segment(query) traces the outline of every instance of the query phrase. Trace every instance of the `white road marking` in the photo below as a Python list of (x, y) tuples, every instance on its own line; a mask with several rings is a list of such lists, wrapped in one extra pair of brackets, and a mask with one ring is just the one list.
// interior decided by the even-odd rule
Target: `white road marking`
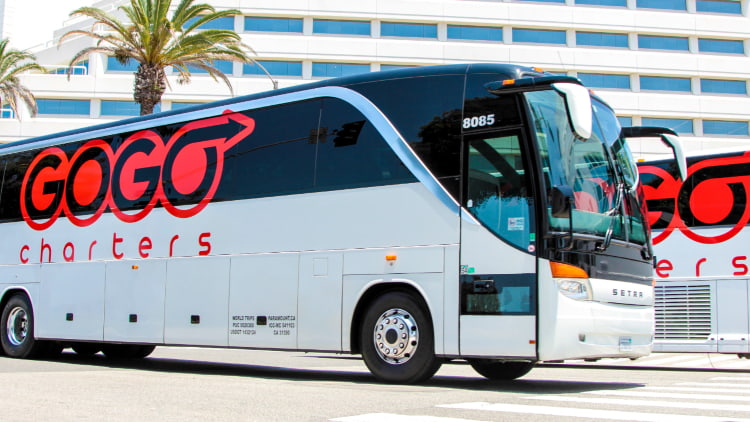
[[(531, 414), (554, 416), (560, 416), (606, 420), (636, 421), (645, 422), (727, 422), (728, 418), (724, 417), (692, 416), (694, 415), (657, 413), (634, 412), (577, 408), (507, 404), (492, 404), (484, 402), (462, 403), (448, 405), (438, 405), (438, 407), (473, 410), (489, 411), (510, 413)], [(732, 418), (732, 422), (750, 422), (750, 419), (740, 419)]]
[(373, 413), (367, 414), (331, 419), (329, 421), (340, 422), (381, 422), (385, 421), (390, 422), (483, 422), (481, 421), (444, 417), (440, 417), (421, 415), (403, 415), (384, 413)]
[(660, 392), (636, 390), (598, 390), (596, 391), (587, 391), (586, 394), (590, 394), (606, 396), (640, 397), (661, 398), (696, 400), (730, 401), (737, 401), (741, 402), (745, 401), (750, 402), (750, 396), (706, 394), (699, 394), (677, 393)]
[(750, 405), (738, 405), (734, 404), (681, 402), (666, 401), (608, 398), (579, 397), (561, 396), (535, 396), (523, 398), (530, 400), (553, 401), (569, 403), (602, 404), (627, 406), (634, 407), (652, 407), (703, 410), (714, 410), (730, 412), (750, 412)]

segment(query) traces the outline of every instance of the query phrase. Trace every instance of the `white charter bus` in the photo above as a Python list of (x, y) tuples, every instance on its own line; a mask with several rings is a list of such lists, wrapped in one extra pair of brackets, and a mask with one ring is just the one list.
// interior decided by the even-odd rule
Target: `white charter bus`
[(704, 352), (735, 353), (742, 357), (750, 357), (750, 226), (750, 152), (737, 152), (724, 154), (689, 157), (688, 176), (683, 183), (676, 175), (673, 160), (638, 163), (649, 211), (649, 221), (654, 233), (653, 242), (656, 253), (656, 326), (654, 350), (668, 352)]
[(539, 361), (579, 358), (638, 357), (651, 352), (653, 331), (652, 258), (648, 233), (637, 192), (637, 171), (612, 110), (573, 79), (513, 65), (468, 64), (408, 69), (340, 78), (17, 142), (0, 147), (1, 188), (0, 193), (0, 294), (2, 350), (10, 357), (52, 356), (67, 346), (84, 355), (102, 351), (107, 357), (146, 357), (158, 344), (362, 354), (367, 367), (381, 381), (408, 383), (429, 379), (443, 362), (464, 358), (481, 374), (494, 380), (523, 376)]

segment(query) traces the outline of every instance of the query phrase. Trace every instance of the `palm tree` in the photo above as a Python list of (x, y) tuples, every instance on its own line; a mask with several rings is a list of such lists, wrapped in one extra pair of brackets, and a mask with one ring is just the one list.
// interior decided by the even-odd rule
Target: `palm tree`
[(19, 75), (24, 72), (32, 70), (44, 71), (45, 69), (36, 63), (34, 55), (25, 51), (21, 51), (14, 49), (8, 47), (9, 39), (2, 39), (0, 42), (0, 102), (9, 106), (20, 120), (19, 107), (19, 103), (23, 102), (29, 110), (32, 117), (36, 115), (38, 111), (36, 101), (31, 91), (22, 84), (19, 79)]
[(141, 106), (141, 115), (150, 114), (159, 102), (168, 85), (166, 69), (171, 67), (178, 72), (178, 83), (189, 83), (191, 75), (190, 67), (203, 70), (216, 80), (221, 79), (232, 90), (231, 84), (226, 75), (213, 65), (216, 60), (239, 61), (245, 63), (252, 62), (247, 53), (253, 51), (241, 42), (240, 36), (232, 30), (216, 29), (198, 29), (202, 26), (221, 18), (232, 17), (240, 13), (237, 9), (217, 11), (208, 4), (193, 4), (195, 0), (182, 0), (168, 18), (173, 0), (130, 0), (130, 4), (119, 7), (129, 22), (123, 22), (115, 16), (100, 9), (92, 7), (82, 7), (72, 12), (71, 16), (91, 17), (95, 21), (90, 30), (72, 30), (63, 35), (61, 42), (71, 36), (82, 35), (97, 39), (96, 45), (81, 50), (71, 59), (70, 68), (93, 53), (102, 53), (113, 56), (123, 65), (131, 59), (139, 63), (135, 76), (134, 87), (134, 100)]

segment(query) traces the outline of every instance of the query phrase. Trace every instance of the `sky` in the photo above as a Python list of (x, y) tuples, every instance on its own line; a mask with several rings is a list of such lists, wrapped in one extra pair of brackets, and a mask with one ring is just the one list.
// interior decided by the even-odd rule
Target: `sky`
[(54, 31), (60, 29), (68, 18), (70, 12), (80, 7), (93, 5), (96, 0), (0, 0), (0, 5), (3, 14), (0, 29), (3, 38), (9, 38), (12, 46), (19, 49), (30, 49), (48, 42), (52, 40)]

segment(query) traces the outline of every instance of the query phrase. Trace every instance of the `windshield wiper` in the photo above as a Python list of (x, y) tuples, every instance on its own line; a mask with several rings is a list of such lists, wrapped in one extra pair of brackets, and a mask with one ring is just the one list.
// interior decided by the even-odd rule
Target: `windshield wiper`
[(615, 224), (616, 219), (624, 214), (623, 209), (624, 186), (622, 183), (618, 183), (616, 189), (615, 206), (604, 215), (611, 217), (603, 242), (595, 248), (599, 253), (607, 250), (611, 243), (613, 237)]

